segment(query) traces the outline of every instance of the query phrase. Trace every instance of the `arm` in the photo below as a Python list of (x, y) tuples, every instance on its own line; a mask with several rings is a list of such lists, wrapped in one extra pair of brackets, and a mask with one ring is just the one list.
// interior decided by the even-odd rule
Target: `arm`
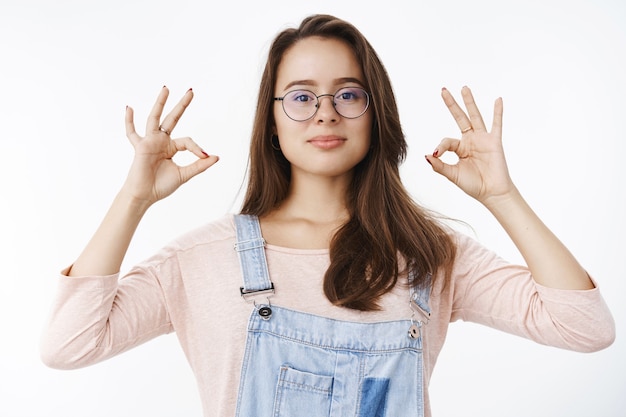
[(527, 267), (509, 263), (471, 238), (461, 233), (456, 233), (456, 242), (459, 248), (454, 265), (449, 293), (450, 321), (460, 320), (478, 323), (532, 340), (545, 345), (581, 352), (594, 352), (605, 348), (613, 343), (615, 336), (615, 324), (610, 312), (598, 289), (586, 290), (565, 290), (546, 287), (536, 283)]
[[(68, 273), (71, 276), (101, 276), (114, 274), (118, 272), (133, 235), (141, 219), (149, 207), (157, 201), (166, 197), (191, 178), (204, 171), (218, 161), (217, 157), (208, 155), (190, 138), (171, 139), (170, 134), (193, 98), (192, 89), (188, 90), (171, 112), (161, 121), (162, 114), (169, 92), (167, 88), (163, 87), (149, 116), (146, 127), (146, 136), (140, 137), (135, 130), (132, 108), (127, 107), (125, 116), (126, 134), (136, 152), (127, 179), (112, 204), (101, 224)], [(187, 166), (180, 167), (171, 160), (177, 152), (185, 150), (193, 152), (199, 159)]]
[[(524, 258), (536, 282), (547, 287), (563, 289), (581, 290), (595, 288), (586, 272), (560, 240), (547, 228), (522, 197), (510, 178), (502, 146), (502, 119), (503, 107), (501, 98), (497, 99), (494, 106), (494, 115), (491, 132), (487, 130), (469, 88), (464, 87), (461, 91), (467, 114), (458, 105), (448, 90), (442, 89), (442, 96), (444, 101), (462, 132), (462, 139), (445, 138), (437, 147), (432, 155), (426, 155), (426, 159), (432, 165), (433, 170), (443, 175), (485, 206), (503, 227)], [(458, 164), (453, 165), (445, 163), (438, 158), (448, 151), (456, 153), (459, 158)]]
[[(213, 165), (218, 159), (205, 154), (190, 138), (171, 139), (169, 135), (194, 95), (190, 89), (171, 112), (160, 122), (161, 115), (168, 96), (168, 89), (163, 87), (148, 119), (145, 137), (140, 137), (135, 131), (132, 108), (126, 110), (126, 130), (128, 138), (135, 149), (135, 156), (127, 178), (101, 224), (86, 247), (70, 269), (63, 272), (48, 322), (43, 332), (40, 350), (43, 361), (51, 367), (67, 369), (84, 366), (110, 357), (156, 336), (172, 330), (165, 294), (153, 267), (134, 268), (124, 279), (119, 280), (118, 272), (133, 235), (143, 215), (153, 203), (171, 194), (183, 183)], [(193, 152), (199, 159), (185, 167), (179, 167), (171, 159), (176, 153), (185, 150)]]

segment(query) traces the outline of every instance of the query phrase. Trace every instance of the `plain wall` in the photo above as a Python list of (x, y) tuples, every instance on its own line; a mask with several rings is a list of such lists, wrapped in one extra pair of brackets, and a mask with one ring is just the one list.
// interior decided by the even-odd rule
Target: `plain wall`
[(124, 134), (124, 106), (134, 106), (139, 133), (162, 84), (171, 88), (171, 105), (191, 86), (197, 96), (176, 129), (176, 136), (191, 135), (207, 152), (221, 156), (219, 163), (149, 211), (136, 234), (123, 269), (145, 258), (179, 234), (238, 208), (257, 89), (269, 42), (278, 31), (312, 13), (332, 13), (357, 25), (375, 47), (392, 78), (410, 150), (402, 171), (404, 182), (419, 203), (473, 226), (466, 231), (513, 263), (523, 261), (511, 242), (487, 211), (429, 168), (424, 159), (443, 137), (460, 134), (439, 95), (444, 85), (458, 97), (462, 85), (471, 86), (486, 122), (490, 124), (494, 99), (504, 97), (504, 144), (512, 177), (531, 205), (597, 280), (617, 322), (617, 340), (612, 347), (594, 354), (570, 353), (468, 323), (453, 323), (429, 388), (434, 416), (623, 416), (626, 405), (626, 348), (622, 332), (626, 318), (624, 256), (626, 104), (626, 6), (620, 1), (349, 1), (194, 2), (190, 1), (1, 1), (0, 6), (0, 245), (3, 268), (0, 291), (0, 416), (201, 416), (196, 384), (174, 335), (163, 336), (109, 361), (77, 371), (48, 370), (39, 360), (38, 341), (53, 296), (57, 273), (75, 259), (97, 226), (124, 179), (133, 154)]

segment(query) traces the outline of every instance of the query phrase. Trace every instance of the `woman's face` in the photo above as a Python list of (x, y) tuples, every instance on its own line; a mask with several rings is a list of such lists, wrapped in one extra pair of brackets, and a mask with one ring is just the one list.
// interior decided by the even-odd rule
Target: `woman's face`
[[(364, 88), (364, 78), (359, 64), (350, 47), (342, 41), (330, 38), (308, 37), (298, 42), (286, 51), (278, 67), (277, 78), (274, 92), (276, 97), (282, 97), (294, 90), (308, 90), (314, 94), (297, 95), (290, 98), (291, 104), (275, 101), (274, 107), (275, 133), (278, 137), (282, 153), (291, 164), (292, 177), (303, 174), (337, 177), (351, 174), (353, 169), (366, 155), (370, 146), (372, 122), (372, 112), (370, 108), (358, 118), (347, 118), (339, 114), (338, 110), (347, 115), (354, 109), (347, 109), (353, 99), (362, 100), (355, 87)], [(283, 104), (287, 107), (293, 104), (300, 106), (315, 102), (315, 96), (326, 95), (319, 98), (319, 106), (314, 116), (304, 121), (296, 121), (286, 115)], [(337, 110), (333, 105), (333, 95), (342, 88), (346, 88), (337, 102)], [(344, 108), (341, 102), (344, 98), (347, 104)]]

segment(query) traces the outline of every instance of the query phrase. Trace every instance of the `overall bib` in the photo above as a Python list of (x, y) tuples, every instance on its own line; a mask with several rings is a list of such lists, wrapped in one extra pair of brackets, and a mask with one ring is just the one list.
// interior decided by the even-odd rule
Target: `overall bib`
[[(423, 359), (421, 329), (422, 321), (406, 320), (372, 323), (362, 323), (336, 320), (279, 307), (270, 303), (269, 298), (274, 290), (269, 276), (259, 222), (255, 216), (236, 215), (237, 241), (236, 245), (243, 273), (242, 297), (254, 300), (254, 307), (249, 319), (246, 344), (241, 374), (236, 417), (371, 417), (424, 416), (423, 384)], [(428, 288), (411, 293), (411, 307), (415, 305), (428, 316)]]

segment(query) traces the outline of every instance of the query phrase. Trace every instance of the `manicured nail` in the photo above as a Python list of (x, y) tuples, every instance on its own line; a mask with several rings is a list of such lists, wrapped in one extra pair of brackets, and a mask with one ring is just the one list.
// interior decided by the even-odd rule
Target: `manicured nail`
[(427, 154), (426, 156), (425, 154), (425, 158), (428, 163), (432, 166), (432, 164), (428, 158)]
[(204, 156), (205, 154), (205, 157), (209, 157), (210, 155), (203, 150), (201, 151)]
[(437, 150), (436, 148), (433, 153), (433, 156), (436, 157), (438, 156), (439, 152), (438, 148)]
[(192, 88), (189, 88), (188, 91), (192, 91)]
[(446, 87), (442, 87), (442, 91), (447, 91), (447, 88)]

